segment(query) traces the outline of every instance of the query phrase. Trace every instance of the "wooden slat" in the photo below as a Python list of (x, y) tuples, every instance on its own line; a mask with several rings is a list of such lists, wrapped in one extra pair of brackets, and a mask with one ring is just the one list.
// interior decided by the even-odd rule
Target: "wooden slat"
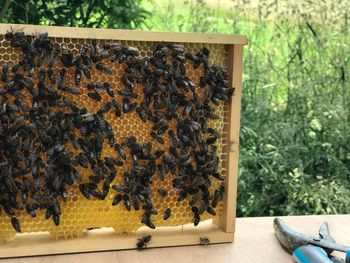
[[(215, 245), (210, 245), (206, 247), (194, 246), (186, 247), (160, 248), (145, 250), (141, 252), (133, 250), (120, 251), (101, 253), (94, 253), (70, 255), (35, 257), (27, 259), (2, 259), (0, 263), (45, 263), (49, 262), (60, 263), (120, 263), (162, 263), (166, 262), (185, 263), (266, 263), (277, 263), (292, 262), (291, 255), (286, 252), (278, 242), (274, 234), (272, 224), (274, 217), (256, 217), (254, 218), (237, 218), (237, 224), (235, 236), (235, 243), (231, 243)], [(318, 236), (318, 228), (322, 222), (327, 221), (329, 225), (330, 231), (333, 237), (339, 244), (350, 245), (350, 226), (348, 222), (350, 221), (350, 215), (321, 215), (319, 216), (290, 216), (281, 218), (291, 227), (301, 233), (314, 236)], [(332, 254), (342, 258), (346, 256), (342, 253)]]
[(5, 258), (29, 256), (48, 255), (59, 254), (76, 253), (96, 251), (105, 251), (131, 249), (136, 248), (137, 239), (147, 234), (152, 234), (152, 240), (147, 247), (167, 247), (172, 246), (195, 245), (199, 245), (199, 238), (205, 236), (209, 238), (211, 243), (225, 243), (233, 241), (233, 233), (225, 233), (212, 223), (210, 219), (209, 221), (201, 222), (196, 228), (192, 225), (184, 225), (183, 231), (181, 226), (177, 227), (162, 227), (155, 230), (150, 230), (145, 228), (138, 230), (135, 234), (119, 235), (110, 230), (103, 229), (91, 231), (80, 238), (65, 240), (53, 240), (48, 234), (42, 233), (23, 234), (16, 237), (16, 242), (3, 243), (0, 247), (0, 258)]
[(11, 27), (15, 30), (23, 29), (24, 33), (30, 34), (41, 31), (48, 32), (50, 37), (69, 38), (92, 38), (112, 40), (146, 41), (162, 41), (171, 42), (194, 43), (232, 44), (247, 44), (247, 37), (239, 35), (217, 34), (189, 33), (177, 33), (159, 32), (128, 30), (86, 28), (68, 27), (46, 26), (29, 25), (7, 24), (0, 24), (0, 34), (5, 34)]
[(222, 216), (213, 221), (224, 231), (230, 233), (234, 233), (235, 229), (236, 210), (237, 192), (238, 165), (239, 149), (240, 112), (241, 104), (242, 75), (243, 59), (243, 45), (229, 45), (228, 56), (229, 65), (228, 71), (230, 75), (230, 83), (235, 89), (235, 94), (232, 99), (229, 107), (230, 111), (228, 114), (229, 122), (227, 138), (228, 146), (226, 150), (227, 160), (225, 163), (225, 167), (227, 171), (226, 182), (226, 191), (224, 199), (224, 207)]

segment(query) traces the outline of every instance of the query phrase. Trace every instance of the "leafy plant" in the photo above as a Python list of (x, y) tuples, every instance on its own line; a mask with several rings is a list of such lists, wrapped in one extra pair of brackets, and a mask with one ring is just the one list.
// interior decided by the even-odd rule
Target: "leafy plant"
[(34, 24), (57, 25), (62, 25), (88, 27), (130, 28), (134, 28), (141, 25), (149, 14), (146, 10), (141, 7), (141, 0), (93, 0), (89, 1), (75, 0), (18, 0), (14, 1), (8, 0), (0, 0), (0, 6), (2, 6), (2, 10), (0, 13), (0, 22)]

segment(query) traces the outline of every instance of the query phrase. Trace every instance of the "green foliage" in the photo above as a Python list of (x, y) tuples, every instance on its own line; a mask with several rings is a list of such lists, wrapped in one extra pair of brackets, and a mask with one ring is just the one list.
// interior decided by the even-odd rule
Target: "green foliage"
[(6, 1), (10, 3), (2, 19), (2, 22), (12, 23), (29, 24), (62, 25), (88, 27), (128, 28), (134, 28), (140, 26), (149, 13), (140, 6), (142, 0), (93, 0), (89, 1), (75, 0), (24, 0), (8, 1), (10, 0), (0, 0), (0, 6), (6, 7)]
[(349, 213), (350, 183), (349, 109), (350, 89), (349, 73), (350, 63), (349, 32), (346, 21), (330, 27), (311, 14), (306, 17), (300, 9), (294, 9), (294, 15), (299, 13), (300, 17), (292, 23), (288, 20), (276, 20), (272, 23), (260, 20), (250, 24), (251, 30), (249, 34), (250, 43), (246, 55), (245, 76), (243, 97), (238, 208), (238, 215), (245, 216), (303, 214)]

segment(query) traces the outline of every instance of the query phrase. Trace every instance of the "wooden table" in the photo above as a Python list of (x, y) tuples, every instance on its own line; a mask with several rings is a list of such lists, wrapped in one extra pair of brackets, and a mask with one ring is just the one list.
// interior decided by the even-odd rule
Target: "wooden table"
[[(110, 252), (89, 253), (81, 254), (53, 256), (11, 259), (1, 260), (0, 263), (44, 262), (61, 263), (68, 263), (72, 262), (81, 263), (96, 263), (101, 262), (106, 263), (110, 262), (117, 263), (127, 262), (128, 263), (155, 263), (160, 262), (193, 263), (198, 262), (202, 263), (239, 262), (279, 263), (284, 262), (291, 262), (291, 256), (284, 251), (280, 246), (275, 237), (272, 226), (273, 217), (261, 217), (259, 218), (238, 218), (235, 238), (235, 242), (232, 244), (211, 245), (206, 247), (195, 246), (149, 249), (141, 252), (133, 250)], [(324, 220), (328, 221), (331, 233), (338, 243), (350, 244), (350, 215), (331, 215), (329, 216), (304, 216), (282, 217), (283, 220), (294, 229), (305, 234), (313, 235), (317, 235), (319, 226)]]

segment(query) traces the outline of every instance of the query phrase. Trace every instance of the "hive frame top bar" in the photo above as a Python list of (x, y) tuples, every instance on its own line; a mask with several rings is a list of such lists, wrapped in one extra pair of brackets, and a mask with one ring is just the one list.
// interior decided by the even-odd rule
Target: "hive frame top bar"
[(171, 42), (194, 43), (228, 44), (234, 44), (247, 45), (247, 37), (240, 35), (218, 34), (192, 33), (180, 33), (158, 32), (147, 31), (127, 30), (112, 29), (90, 28), (67, 27), (53, 26), (28, 25), (26, 24), (6, 24), (0, 23), (0, 34), (5, 34), (11, 27), (15, 30), (22, 29), (25, 33), (30, 34), (34, 32), (44, 31), (48, 33), (50, 37), (67, 38), (68, 35), (71, 38), (90, 38), (118, 40), (139, 41), (160, 41)]

